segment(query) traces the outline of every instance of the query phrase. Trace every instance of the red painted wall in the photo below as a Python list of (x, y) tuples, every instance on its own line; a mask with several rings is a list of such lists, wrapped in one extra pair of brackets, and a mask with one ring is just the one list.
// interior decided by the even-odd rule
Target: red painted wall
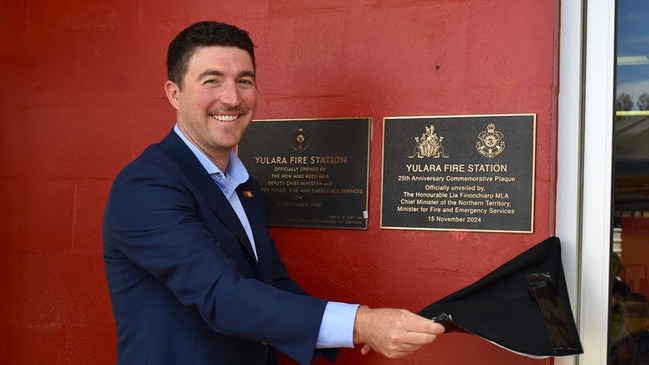
[(638, 217), (622, 217), (620, 221), (622, 245), (622, 252), (621, 257), (624, 269), (622, 273), (622, 280), (629, 285), (631, 290), (649, 296), (649, 280), (647, 271), (647, 264), (649, 261), (649, 249), (647, 245), (649, 237), (649, 219)]
[[(115, 358), (115, 335), (101, 257), (101, 221), (106, 194), (117, 171), (147, 145), (160, 139), (173, 126), (175, 114), (163, 95), (166, 45), (181, 28), (196, 20), (217, 19), (247, 28), (257, 44), (260, 103), (257, 118), (373, 117), (369, 220), (368, 230), (272, 229), (292, 275), (314, 295), (375, 306), (396, 306), (416, 310), (468, 284), (553, 232), (556, 105), (557, 99), (558, 2), (554, 0), (430, 1), (399, 0), (171, 1), (167, 0), (37, 1), (0, 2), (0, 364), (111, 364)], [(382, 119), (387, 116), (537, 113), (536, 185), (534, 234), (379, 230), (381, 178)], [(529, 360), (469, 335), (449, 334), (414, 355), (389, 364), (540, 364), (551, 360)], [(362, 358), (358, 349), (342, 351), (338, 364), (388, 364), (387, 360), (373, 353)]]

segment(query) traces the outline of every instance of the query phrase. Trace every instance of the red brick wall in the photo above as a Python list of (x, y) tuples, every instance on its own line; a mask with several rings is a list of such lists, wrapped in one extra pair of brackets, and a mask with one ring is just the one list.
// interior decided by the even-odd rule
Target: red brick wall
[[(77, 0), (46, 1), (0, 2), (0, 364), (109, 364), (115, 361), (115, 335), (101, 257), (101, 219), (108, 188), (117, 171), (147, 145), (160, 139), (172, 127), (175, 114), (163, 95), (166, 45), (179, 30), (195, 20), (214, 19), (233, 23), (249, 30), (257, 45), (260, 103), (257, 118), (373, 117), (369, 226), (366, 231), (273, 228), (274, 236), (293, 276), (314, 295), (377, 306), (396, 306), (416, 310), (468, 284), (550, 234), (554, 226), (554, 150), (557, 92), (558, 5), (555, 0), (531, 1), (509, 0), (477, 1), (349, 0), (223, 1), (113, 0), (92, 2)], [(537, 113), (536, 189), (534, 234), (379, 230), (381, 179), (382, 119), (387, 116)], [(362, 357), (357, 350), (343, 350), (338, 364), (527, 364), (548, 363), (517, 356), (470, 335), (450, 334), (410, 357), (393, 363), (373, 354)]]

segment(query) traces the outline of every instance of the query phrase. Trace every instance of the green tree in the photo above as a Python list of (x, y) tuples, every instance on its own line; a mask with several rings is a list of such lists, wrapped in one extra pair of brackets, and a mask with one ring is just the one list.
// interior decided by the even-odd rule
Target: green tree
[(634, 104), (633, 99), (630, 94), (622, 93), (617, 96), (615, 104), (616, 106), (616, 111), (627, 111), (632, 109)]
[(645, 93), (644, 93), (640, 95), (636, 104), (637, 105), (639, 110), (649, 110), (649, 94)]

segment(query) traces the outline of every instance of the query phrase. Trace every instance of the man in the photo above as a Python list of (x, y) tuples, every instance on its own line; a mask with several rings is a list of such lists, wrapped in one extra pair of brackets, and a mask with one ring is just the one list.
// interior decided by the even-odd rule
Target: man
[(623, 317), (623, 324), (617, 329), (612, 327), (611, 330), (617, 334), (617, 338), (612, 338), (610, 355), (611, 359), (610, 363), (616, 365), (624, 365), (628, 364), (639, 365), (648, 365), (649, 363), (649, 300), (644, 294), (632, 292), (621, 301), (621, 313)]
[(273, 364), (277, 362), (277, 349), (304, 365), (320, 354), (333, 361), (339, 348), (363, 344), (362, 354), (374, 350), (392, 358), (404, 356), (434, 340), (444, 330), (441, 325), (402, 309), (371, 309), (365, 306), (333, 302), (309, 296), (289, 277), (269, 233), (261, 189), (232, 151), (253, 118), (257, 103), (254, 46), (246, 32), (230, 25), (213, 22), (199, 22), (182, 31), (170, 44), (167, 57), (168, 77), (165, 87), (167, 98), (177, 112), (176, 127), (158, 144), (152, 145), (122, 171), (115, 180), (106, 208), (104, 226), (104, 259), (118, 335), (118, 364)]

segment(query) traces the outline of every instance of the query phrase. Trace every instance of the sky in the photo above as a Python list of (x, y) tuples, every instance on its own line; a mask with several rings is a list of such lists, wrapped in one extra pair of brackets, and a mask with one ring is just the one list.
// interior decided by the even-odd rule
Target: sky
[[(649, 1), (645, 0), (618, 0), (617, 19), (617, 57), (630, 56), (649, 56)], [(640, 94), (645, 93), (649, 93), (649, 64), (647, 65), (636, 65), (618, 66), (616, 70), (616, 83), (617, 87), (616, 94), (625, 93), (631, 95), (636, 102)]]

